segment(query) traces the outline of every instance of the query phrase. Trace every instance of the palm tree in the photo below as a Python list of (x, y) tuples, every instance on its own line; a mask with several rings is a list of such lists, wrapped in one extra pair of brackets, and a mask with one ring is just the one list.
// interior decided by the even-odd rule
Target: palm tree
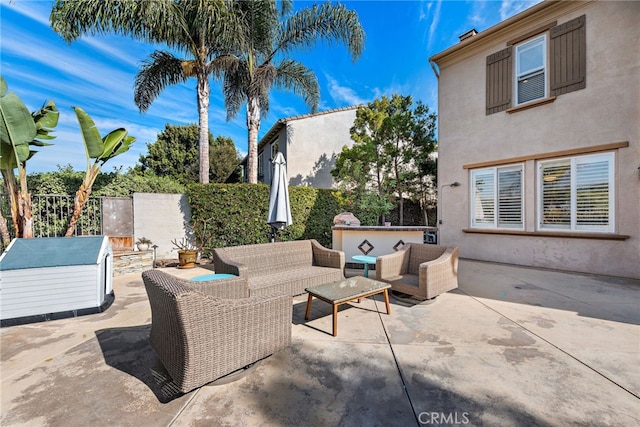
[(192, 57), (188, 59), (181, 59), (166, 51), (156, 50), (147, 58), (135, 79), (134, 102), (143, 113), (168, 85), (180, 84), (193, 76), (197, 81), (197, 100), (199, 119), (199, 182), (209, 183), (209, 145), (208, 114), (210, 87), (209, 80), (224, 64), (226, 56), (218, 57), (219, 46), (229, 46), (228, 37), (236, 43), (242, 40), (241, 34), (233, 34), (233, 29), (238, 28), (232, 21), (237, 17), (230, 12), (229, 3), (224, 0), (208, 0), (204, 1), (188, 0), (56, 0), (50, 16), (52, 28), (70, 43), (86, 33), (93, 35), (115, 32), (148, 42), (166, 44), (169, 48)]
[(239, 36), (242, 42), (234, 44), (227, 56), (223, 87), (228, 120), (234, 118), (243, 104), (247, 104), (248, 150), (248, 177), (250, 183), (257, 183), (257, 147), (260, 118), (269, 112), (269, 92), (272, 87), (289, 90), (301, 96), (313, 112), (317, 111), (319, 99), (319, 86), (314, 72), (301, 63), (285, 57), (296, 49), (311, 47), (323, 39), (330, 42), (336, 40), (345, 43), (354, 60), (358, 58), (364, 47), (364, 33), (356, 13), (340, 5), (326, 3), (305, 8), (288, 17), (291, 2), (281, 2), (281, 14), (277, 13), (276, 2), (270, 0), (234, 1), (235, 14), (241, 22), (241, 28), (244, 34)]

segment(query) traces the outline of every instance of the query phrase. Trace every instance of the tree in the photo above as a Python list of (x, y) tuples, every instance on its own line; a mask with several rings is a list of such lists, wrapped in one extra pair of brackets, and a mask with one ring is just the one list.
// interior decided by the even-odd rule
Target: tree
[(233, 140), (228, 137), (217, 136), (214, 142), (210, 147), (210, 181), (218, 183), (231, 182), (240, 182), (240, 169), (239, 164), (242, 159), (236, 148)]
[(418, 101), (415, 110), (411, 109), (413, 102), (412, 97), (395, 94), (390, 98), (383, 96), (379, 102), (374, 102), (374, 107), (386, 114), (382, 127), (381, 139), (389, 173), (389, 190), (395, 193), (398, 198), (399, 224), (404, 225), (404, 195), (408, 193), (415, 193), (422, 185), (424, 173), (430, 166), (431, 154), (436, 150), (435, 131), (436, 115), (429, 112), (429, 108)]
[[(183, 184), (198, 181), (199, 168), (198, 159), (199, 152), (198, 147), (199, 130), (197, 125), (193, 124), (181, 126), (166, 124), (164, 130), (159, 133), (156, 141), (147, 145), (148, 154), (139, 156), (139, 164), (134, 167), (136, 172), (144, 174), (148, 171), (156, 175), (169, 177)], [(210, 142), (209, 153), (210, 162), (209, 177), (210, 182), (224, 182), (238, 167), (240, 160), (232, 138), (219, 136), (214, 139), (213, 135), (209, 134), (208, 138)]]
[(52, 28), (68, 42), (74, 41), (85, 33), (96, 34), (115, 32), (148, 42), (164, 44), (191, 57), (181, 59), (166, 51), (156, 50), (147, 58), (135, 79), (134, 100), (139, 109), (144, 112), (168, 85), (180, 84), (192, 77), (196, 79), (199, 126), (199, 179), (201, 183), (209, 183), (209, 148), (208, 113), (210, 89), (209, 78), (223, 66), (226, 56), (216, 57), (221, 48), (229, 45), (228, 36), (237, 42), (239, 38), (233, 34), (235, 15), (229, 13), (227, 0), (189, 1), (167, 0), (56, 0), (50, 16)]
[(82, 133), (87, 161), (87, 166), (84, 179), (77, 192), (74, 201), (74, 210), (67, 230), (65, 236), (70, 238), (74, 234), (77, 221), (92, 191), (92, 187), (103, 165), (109, 160), (127, 151), (136, 138), (129, 136), (127, 131), (123, 128), (116, 129), (101, 137), (95, 124), (91, 118), (85, 111), (78, 107), (73, 107), (77, 117)]
[[(199, 127), (194, 124), (183, 126), (178, 126), (166, 124), (164, 130), (159, 133), (155, 142), (147, 144), (147, 154), (139, 157), (139, 165), (134, 166), (136, 171), (145, 173), (149, 171), (158, 176), (168, 176), (184, 184), (198, 181), (199, 173), (199, 151), (198, 147), (199, 133)], [(207, 139), (212, 140), (213, 136), (209, 134)]]
[[(412, 110), (413, 102), (411, 97), (394, 94), (391, 98), (384, 96), (358, 108), (351, 134), (354, 143), (351, 148), (345, 147), (338, 156), (332, 175), (347, 189), (353, 191), (369, 209), (380, 213), (382, 223), (390, 209), (389, 201), (397, 197), (399, 205), (399, 224), (403, 226), (403, 202), (405, 194), (416, 194), (425, 181), (424, 174), (433, 170), (434, 161), (432, 155), (436, 148), (435, 135), (435, 114), (429, 112), (429, 108), (420, 102)], [(363, 196), (372, 187), (376, 196)]]
[(282, 2), (283, 9), (278, 13), (275, 1), (267, 0), (250, 1), (237, 1), (233, 3), (235, 14), (239, 18), (242, 34), (237, 34), (238, 40), (229, 51), (229, 59), (226, 63), (223, 87), (228, 120), (234, 118), (242, 105), (246, 103), (248, 135), (248, 183), (257, 183), (257, 154), (258, 134), (261, 116), (265, 116), (269, 109), (269, 91), (273, 88), (289, 90), (301, 96), (313, 113), (318, 109), (319, 91), (316, 75), (301, 63), (286, 57), (297, 49), (309, 49), (322, 40), (344, 42), (355, 61), (364, 49), (364, 33), (356, 13), (339, 4), (335, 5), (328, 2), (303, 9), (289, 16), (289, 2)]
[[(33, 238), (33, 227), (31, 195), (28, 190), (27, 184), (26, 163), (36, 152), (29, 147), (35, 146), (39, 147), (52, 145), (44, 141), (56, 138), (50, 134), (58, 122), (59, 113), (53, 101), (47, 102), (40, 110), (30, 113), (20, 98), (14, 93), (8, 91), (8, 86), (4, 78), (0, 76), (0, 169), (9, 199), (14, 232), (16, 237)], [(9, 232), (6, 220), (0, 213), (0, 238), (3, 245), (8, 245), (10, 238)], [(18, 168), (18, 181), (13, 171)]]

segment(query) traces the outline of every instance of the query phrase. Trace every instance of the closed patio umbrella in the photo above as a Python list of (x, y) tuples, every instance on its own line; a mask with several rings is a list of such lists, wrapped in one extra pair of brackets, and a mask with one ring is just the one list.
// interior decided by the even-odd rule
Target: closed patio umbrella
[(272, 229), (271, 238), (271, 242), (275, 241), (275, 230), (280, 229), (292, 224), (292, 219), (290, 209), (287, 174), (286, 169), (286, 162), (281, 152), (278, 152), (273, 162), (273, 171), (270, 194), (268, 217), (267, 223), (271, 225)]

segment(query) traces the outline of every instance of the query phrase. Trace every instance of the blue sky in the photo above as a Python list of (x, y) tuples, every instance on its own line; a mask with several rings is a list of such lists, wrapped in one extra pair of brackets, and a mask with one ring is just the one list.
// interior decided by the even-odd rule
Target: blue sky
[[(178, 125), (197, 122), (195, 80), (169, 88), (160, 95), (145, 114), (139, 112), (133, 101), (133, 83), (141, 61), (156, 49), (165, 47), (146, 44), (115, 35), (84, 37), (68, 46), (48, 25), (52, 0), (0, 0), (0, 71), (12, 91), (19, 95), (32, 112), (49, 99), (54, 100), (61, 113), (54, 146), (42, 148), (27, 164), (28, 172), (53, 171), (60, 165), (70, 164), (77, 170), (84, 170), (86, 162), (82, 140), (72, 106), (81, 107), (91, 115), (102, 135), (118, 127), (125, 127), (137, 140), (129, 151), (106, 164), (105, 171), (133, 166), (167, 123)], [(321, 89), (320, 111), (370, 102), (379, 96), (397, 93), (422, 101), (437, 112), (437, 81), (426, 58), (457, 43), (459, 36), (472, 28), (482, 31), (538, 2), (540, 0), (466, 1), (358, 1), (341, 2), (357, 12), (366, 34), (365, 51), (358, 61), (352, 62), (344, 46), (320, 44), (310, 50), (292, 55), (316, 73)], [(231, 136), (242, 155), (247, 151), (247, 132), (243, 107), (235, 120), (227, 122), (219, 82), (212, 82), (209, 127), (213, 135)], [(286, 92), (272, 91), (269, 115), (262, 121), (259, 136), (264, 135), (278, 119), (310, 112), (302, 99)], [(298, 0), (293, 3), (296, 8), (308, 6), (311, 2)]]

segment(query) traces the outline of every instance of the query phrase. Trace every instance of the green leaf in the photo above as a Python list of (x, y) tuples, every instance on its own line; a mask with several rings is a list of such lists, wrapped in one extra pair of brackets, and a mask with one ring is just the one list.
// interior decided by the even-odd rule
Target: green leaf
[(8, 170), (11, 169), (15, 169), (17, 166), (14, 153), (13, 148), (9, 143), (0, 142), (0, 169)]
[(9, 144), (14, 147), (19, 162), (24, 162), (28, 156), (28, 145), (35, 137), (37, 132), (35, 124), (28, 109), (15, 93), (8, 92), (0, 100), (0, 140)]
[[(30, 145), (35, 146), (42, 147), (47, 146), (51, 146), (55, 144), (53, 144), (44, 142), (37, 139), (34, 139)], [(40, 139), (53, 139), (56, 137), (47, 135), (45, 136), (39, 136)]]
[(0, 77), (0, 97), (4, 97), (6, 94), (8, 90), (8, 86), (5, 80), (1, 75)]
[(97, 159), (104, 153), (104, 143), (94, 122), (88, 114), (82, 109), (78, 107), (72, 107), (76, 113), (77, 118), (81, 129), (87, 157), (91, 159)]
[(116, 148), (120, 143), (127, 135), (126, 129), (122, 128), (118, 128), (108, 133), (103, 139), (104, 149), (98, 159), (105, 161), (112, 157), (112, 154)]
[(132, 136), (126, 136), (110, 158), (114, 157), (128, 151), (132, 143), (136, 141), (136, 138)]
[(33, 117), (35, 122), (38, 129), (45, 129), (49, 132), (50, 131), (57, 126), (59, 118), (59, 112), (55, 105), (54, 101), (49, 101), (38, 111), (33, 113)]

